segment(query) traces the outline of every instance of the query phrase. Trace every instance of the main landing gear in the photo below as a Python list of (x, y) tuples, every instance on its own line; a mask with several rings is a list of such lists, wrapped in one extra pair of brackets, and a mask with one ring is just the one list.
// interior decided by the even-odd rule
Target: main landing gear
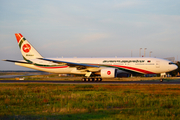
[(162, 79), (161, 77), (160, 82), (163, 82), (163, 78)]
[(82, 78), (82, 81), (87, 82), (101, 82), (102, 80), (102, 78)]

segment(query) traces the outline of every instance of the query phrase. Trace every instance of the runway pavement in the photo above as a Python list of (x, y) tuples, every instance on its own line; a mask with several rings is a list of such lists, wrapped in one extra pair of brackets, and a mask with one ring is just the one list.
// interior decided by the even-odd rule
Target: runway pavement
[(49, 73), (25, 73), (27, 74), (19, 75), (1, 75), (0, 78), (12, 78), (21, 77), (28, 76), (41, 75), (49, 75)]
[(94, 82), (90, 82), (74, 81), (50, 81), (40, 80), (42, 81), (38, 80), (40, 81), (30, 80), (0, 80), (0, 83), (42, 83), (57, 84), (180, 84), (180, 79), (175, 79), (177, 80), (165, 80), (162, 82), (161, 82), (157, 80), (149, 81), (151, 80), (147, 81), (108, 81)]

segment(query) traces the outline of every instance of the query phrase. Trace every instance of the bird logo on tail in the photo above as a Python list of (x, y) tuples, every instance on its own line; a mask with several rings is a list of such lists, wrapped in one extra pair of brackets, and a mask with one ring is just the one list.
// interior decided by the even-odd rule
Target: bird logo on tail
[(22, 48), (25, 53), (27, 53), (31, 50), (31, 46), (28, 44), (24, 44)]

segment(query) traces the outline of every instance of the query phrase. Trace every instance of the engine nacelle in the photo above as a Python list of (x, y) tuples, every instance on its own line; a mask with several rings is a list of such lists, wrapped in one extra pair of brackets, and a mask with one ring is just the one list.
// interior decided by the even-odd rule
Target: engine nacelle
[(101, 69), (101, 77), (104, 78), (115, 78), (117, 75), (117, 69), (113, 68), (104, 68), (106, 69)]

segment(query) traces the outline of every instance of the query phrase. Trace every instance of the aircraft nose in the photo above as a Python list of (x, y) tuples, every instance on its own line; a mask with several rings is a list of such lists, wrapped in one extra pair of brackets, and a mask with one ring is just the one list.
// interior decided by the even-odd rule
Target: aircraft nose
[(178, 67), (175, 63), (171, 62), (169, 62), (169, 67), (167, 68), (171, 71), (176, 70)]
[(175, 65), (175, 69), (178, 69), (178, 67), (179, 66)]
[(173, 70), (175, 70), (179, 67), (178, 66), (174, 64), (174, 65), (171, 66), (172, 71)]

